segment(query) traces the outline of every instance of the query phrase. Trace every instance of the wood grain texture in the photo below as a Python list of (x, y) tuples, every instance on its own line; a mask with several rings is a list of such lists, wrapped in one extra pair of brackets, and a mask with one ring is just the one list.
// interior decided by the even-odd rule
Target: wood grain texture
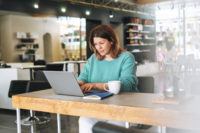
[(170, 104), (176, 104), (177, 105), (182, 103), (186, 101), (186, 102), (191, 99), (195, 97), (194, 95), (187, 95), (183, 97), (180, 97), (170, 98), (163, 96), (162, 96), (158, 98), (152, 100), (153, 103)]
[[(21, 95), (16, 95), (12, 97), (13, 103), (13, 107), (16, 108), (26, 109), (46, 112), (63, 114), (77, 116), (82, 116), (87, 117), (104, 119), (136, 123), (151, 125), (156, 125), (169, 127), (176, 128), (196, 130), (200, 130), (198, 123), (200, 119), (200, 111), (196, 111), (185, 110), (182, 105), (177, 109), (172, 109), (158, 105), (156, 105), (156, 108), (150, 107), (131, 106), (114, 104), (114, 102), (110, 102), (114, 99), (122, 96), (127, 97), (127, 93), (121, 93), (120, 95), (111, 97), (104, 100), (96, 101), (87, 100), (83, 100), (79, 97), (68, 97), (49, 94), (49, 98), (46, 90), (44, 91), (40, 91), (40, 93), (29, 93)], [(137, 97), (137, 95), (142, 96), (142, 94), (131, 93)], [(147, 95), (151, 96), (155, 96), (156, 94)], [(47, 94), (44, 96), (42, 96), (42, 93)], [(152, 101), (152, 98), (147, 101)], [(134, 102), (130, 104), (134, 105)], [(144, 93), (143, 95), (147, 97)], [(119, 99), (122, 100), (124, 99)]]

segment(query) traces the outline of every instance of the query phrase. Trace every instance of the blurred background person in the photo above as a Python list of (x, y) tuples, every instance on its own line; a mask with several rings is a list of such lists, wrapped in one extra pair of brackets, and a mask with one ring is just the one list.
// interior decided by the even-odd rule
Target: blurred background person
[(156, 40), (158, 41), (160, 38), (160, 32), (157, 32), (156, 35)]
[(175, 41), (173, 37), (173, 33), (170, 33), (169, 37), (167, 37), (166, 36), (165, 41), (167, 52), (165, 56), (165, 61), (169, 63), (174, 63), (177, 56), (177, 52), (175, 46)]
[(162, 40), (160, 32), (157, 32), (156, 35), (156, 42), (157, 46), (161, 46), (162, 44), (161, 45), (162, 41)]
[(163, 42), (164, 42), (167, 35), (166, 32), (162, 32), (162, 38)]
[(163, 42), (163, 38), (159, 35), (161, 35), (160, 32), (157, 32), (157, 37), (156, 35), (157, 39), (157, 43), (156, 52), (157, 57), (156, 55), (157, 59), (158, 63), (159, 61), (159, 67), (161, 71), (163, 67), (163, 61), (162, 63), (163, 57), (165, 54), (165, 44)]

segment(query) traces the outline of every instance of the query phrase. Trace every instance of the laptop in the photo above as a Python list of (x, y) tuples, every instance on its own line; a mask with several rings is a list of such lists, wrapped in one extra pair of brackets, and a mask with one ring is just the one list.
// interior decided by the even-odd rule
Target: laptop
[(100, 93), (105, 91), (103, 91), (98, 89), (87, 91), (85, 92), (87, 93), (83, 93), (73, 73), (74, 72), (57, 71), (43, 71), (45, 75), (53, 90), (56, 94), (63, 95), (79, 96), (82, 97), (91, 94), (96, 93)]

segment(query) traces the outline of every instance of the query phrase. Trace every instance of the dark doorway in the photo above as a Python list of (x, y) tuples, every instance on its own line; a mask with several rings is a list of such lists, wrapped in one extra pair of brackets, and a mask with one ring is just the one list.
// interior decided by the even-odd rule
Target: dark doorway
[(87, 20), (86, 21), (86, 34), (87, 48), (87, 60), (94, 52), (90, 49), (89, 44), (89, 37), (91, 30), (95, 27), (99, 25), (101, 25), (101, 21)]

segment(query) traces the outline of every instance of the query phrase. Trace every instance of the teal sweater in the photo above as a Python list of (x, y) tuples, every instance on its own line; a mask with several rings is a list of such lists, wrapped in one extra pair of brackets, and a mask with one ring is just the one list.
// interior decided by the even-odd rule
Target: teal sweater
[(137, 66), (136, 66), (134, 57), (131, 53), (127, 52), (123, 52), (119, 57), (111, 61), (101, 60), (100, 62), (97, 57), (96, 58), (94, 53), (88, 60), (86, 64), (83, 69), (83, 71), (80, 75), (77, 80), (79, 81), (83, 81), (85, 83), (106, 83), (109, 81), (117, 80), (121, 81), (121, 92), (138, 92), (137, 87), (136, 89), (138, 81), (135, 75)]

